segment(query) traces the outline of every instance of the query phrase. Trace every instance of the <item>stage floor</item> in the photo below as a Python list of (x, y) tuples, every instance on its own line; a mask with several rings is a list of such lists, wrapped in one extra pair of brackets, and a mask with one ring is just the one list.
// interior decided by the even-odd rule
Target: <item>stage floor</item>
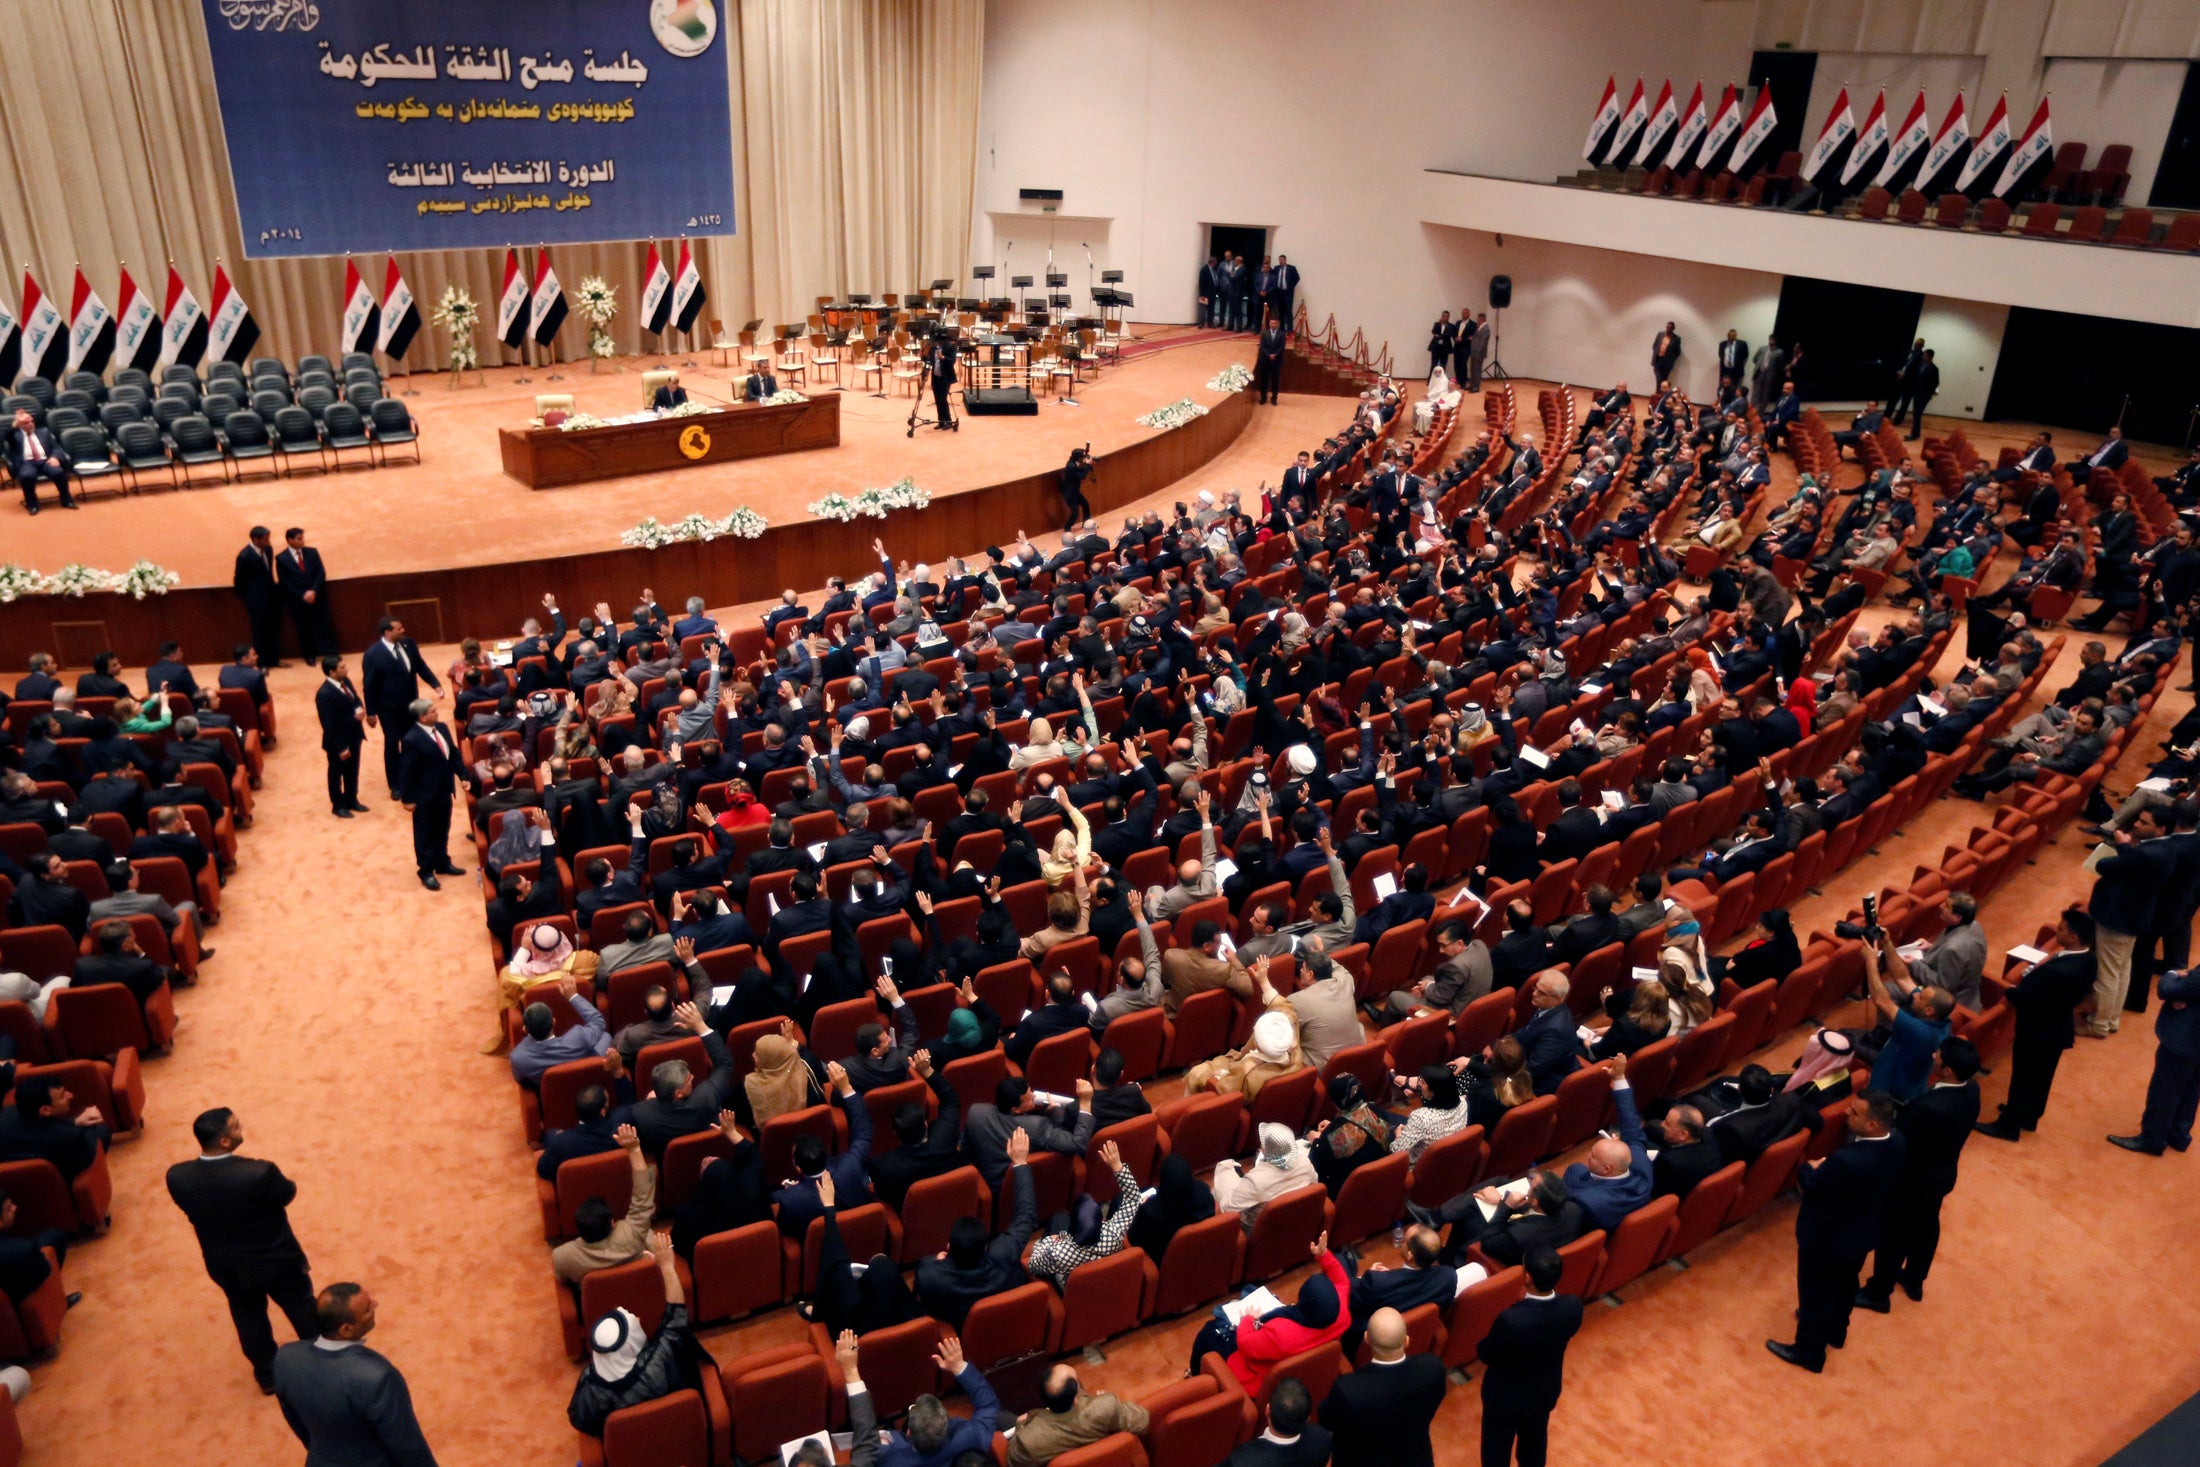
[[(10, 504), (7, 559), (50, 572), (73, 560), (117, 571), (144, 557), (179, 573), (185, 586), (226, 586), (250, 525), (305, 526), (335, 578), (476, 566), (615, 549), (620, 532), (649, 515), (669, 524), (693, 512), (722, 517), (744, 502), (777, 525), (808, 519), (807, 504), (830, 492), (851, 494), (910, 476), (936, 499), (1059, 468), (1070, 447), (1090, 441), (1097, 456), (1158, 435), (1134, 420), (1182, 397), (1211, 407), (1228, 396), (1205, 386), (1224, 366), (1252, 363), (1250, 335), (1216, 337), (1184, 327), (1134, 327), (1151, 346), (1078, 387), (1076, 408), (1041, 395), (1037, 417), (967, 417), (958, 433), (905, 432), (911, 399), (906, 390), (882, 400), (849, 387), (842, 394), (839, 448), (536, 491), (502, 474), (496, 430), (528, 423), (537, 392), (571, 392), (582, 412), (622, 415), (638, 407), (641, 373), (655, 358), (621, 358), (622, 372), (590, 373), (586, 362), (560, 366), (561, 382), (515, 367), (489, 369), (486, 386), (451, 389), (445, 376), (417, 376), (407, 405), (420, 425), (424, 463), (91, 499), (77, 514), (48, 510), (33, 520)], [(732, 399), (739, 381), (730, 368), (700, 365), (680, 371), (689, 389)]]

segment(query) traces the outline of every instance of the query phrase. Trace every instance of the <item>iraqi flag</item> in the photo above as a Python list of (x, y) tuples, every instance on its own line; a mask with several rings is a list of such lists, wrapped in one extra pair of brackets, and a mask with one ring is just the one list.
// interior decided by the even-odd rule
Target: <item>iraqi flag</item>
[(1840, 176), (1841, 185), (1848, 186), (1887, 145), (1888, 129), (1883, 89), (1875, 99), (1862, 128), (1857, 134)]
[(1700, 80), (1694, 88), (1687, 107), (1683, 110), (1678, 128), (1663, 160), (1663, 164), (1669, 171), (1678, 171), (1684, 168), (1690, 155), (1703, 133), (1706, 121)]
[(1998, 163), (2010, 147), (2012, 139), (2005, 94), (1998, 98), (1985, 126), (1974, 140), (1972, 150), (1957, 178), (1956, 191), (1967, 192), (1979, 181), (1991, 164)]
[(566, 317), (568, 309), (561, 286), (552, 266), (547, 246), (538, 249), (536, 280), (532, 296), (530, 333), (538, 344), (549, 344)]
[(1915, 158), (1919, 156), (1932, 140), (1925, 95), (1921, 89), (1899, 129), (1891, 136), (1886, 156), (1873, 180), (1875, 185), (1885, 187)]
[(171, 262), (168, 271), (160, 350), (156, 362), (156, 369), (179, 363), (195, 368), (203, 357), (208, 337), (208, 324), (201, 306)]
[(527, 335), (530, 295), (515, 248), (508, 247), (497, 319), (497, 337), (507, 348), (518, 349)]
[(2043, 97), (2023, 137), (2017, 144), (1991, 190), (1995, 197), (2005, 197), (2032, 171), (2047, 162), (2053, 150), (2048, 99)]
[(402, 359), (420, 327), (421, 319), (412, 293), (392, 254), (388, 259), (385, 275), (385, 292), (380, 311), (380, 330), (379, 351), (393, 360)]
[(213, 292), (207, 348), (213, 359), (241, 363), (247, 361), (260, 333), (249, 307), (226, 273), (225, 268), (218, 259)]
[(124, 366), (150, 372), (157, 363), (162, 341), (162, 320), (150, 297), (140, 289), (125, 267), (120, 269), (119, 300), (116, 316), (115, 358)]
[(343, 355), (371, 352), (379, 333), (379, 305), (364, 281), (354, 261), (346, 257), (345, 303), (340, 330), (340, 350)]
[(1709, 172), (1720, 152), (1739, 129), (1741, 120), (1739, 93), (1734, 84), (1728, 83), (1718, 105), (1713, 111), (1695, 161), (1697, 170)]
[(1805, 182), (1815, 182), (1817, 176), (1855, 135), (1856, 127), (1846, 88), (1842, 87), (1817, 138), (1801, 166), (1800, 175)]
[(707, 295), (691, 257), (689, 242), (682, 236), (678, 265), (672, 292), (672, 325), (679, 331), (690, 332)]
[(22, 360), (20, 323), (4, 299), (0, 297), (0, 386), (11, 386), (17, 378)]
[(75, 273), (72, 295), (67, 371), (71, 373), (82, 371), (98, 374), (103, 372), (111, 356), (115, 338), (115, 323), (104, 302), (93, 289), (79, 266)]
[(1913, 185), (1922, 192), (1935, 193), (1930, 186), (1947, 173), (1970, 140), (1963, 96), (1959, 92), (1920, 165)]
[(1622, 162), (1629, 146), (1648, 118), (1648, 107), (1642, 80), (1638, 77), (1629, 101), (1612, 133), (1605, 161), (1611, 163)]
[(1769, 85), (1760, 87), (1750, 114), (1740, 130), (1727, 166), (1729, 171), (1739, 174), (1745, 171), (1754, 154), (1761, 150), (1778, 122)]
[(645, 269), (639, 316), (643, 329), (654, 335), (662, 335), (669, 319), (671, 299), (671, 278), (664, 266), (656, 245), (653, 240), (649, 246)]
[(52, 381), (62, 376), (69, 348), (68, 324), (38, 285), (26, 265), (21, 296), (21, 364), (27, 375), (36, 375)]
[(1656, 103), (1643, 130), (1632, 160), (1636, 166), (1647, 166), (1652, 156), (1662, 148), (1678, 120), (1677, 104), (1669, 78), (1662, 86)]
[(1620, 108), (1616, 86), (1616, 78), (1608, 77), (1607, 83), (1589, 128), (1583, 151), (1584, 158), (1592, 162), (1599, 161), (1599, 149), (1619, 116)]

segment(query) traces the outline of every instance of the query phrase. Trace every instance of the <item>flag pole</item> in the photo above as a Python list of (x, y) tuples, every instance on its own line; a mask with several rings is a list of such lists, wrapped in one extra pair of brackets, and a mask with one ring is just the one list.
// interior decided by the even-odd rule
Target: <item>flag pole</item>
[[(526, 374), (532, 365), (530, 349), (531, 333), (524, 330), (519, 348), (521, 355), (520, 367), (521, 375), (514, 379), (516, 384), (529, 384), (533, 379)], [(515, 244), (508, 243), (508, 251), (519, 269), (521, 282), (525, 287), (531, 278), (527, 270), (524, 258), (517, 255)], [(532, 289), (528, 288), (528, 309), (531, 313)]]
[[(555, 367), (560, 362), (556, 332), (549, 341), (539, 344), (544, 347), (551, 366)], [(553, 371), (547, 374), (546, 381), (556, 382), (565, 380), (562, 374)], [(538, 246), (538, 267), (542, 256), (547, 249), (546, 243)], [(533, 303), (531, 295), (530, 302), (530, 315)], [(560, 282), (560, 293), (562, 296), (562, 282)], [(561, 321), (559, 329), (563, 330)]]

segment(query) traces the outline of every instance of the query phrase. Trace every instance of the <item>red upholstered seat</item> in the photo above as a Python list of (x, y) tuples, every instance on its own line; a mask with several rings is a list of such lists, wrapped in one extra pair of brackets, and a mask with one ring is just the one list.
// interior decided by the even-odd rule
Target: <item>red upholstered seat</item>
[(1150, 1262), (1147, 1283), (1150, 1315), (1157, 1317), (1175, 1316), (1218, 1297), (1236, 1286), (1243, 1276), (1245, 1232), (1238, 1216), (1224, 1213), (1178, 1230), (1157, 1266)]

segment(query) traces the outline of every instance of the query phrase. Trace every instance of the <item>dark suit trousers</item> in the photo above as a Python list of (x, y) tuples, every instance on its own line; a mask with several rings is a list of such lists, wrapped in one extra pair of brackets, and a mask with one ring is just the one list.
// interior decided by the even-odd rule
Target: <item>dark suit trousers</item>
[(306, 1268), (301, 1264), (278, 1269), (256, 1270), (241, 1268), (225, 1269), (226, 1277), (217, 1278), (227, 1299), (240, 1344), (257, 1377), (266, 1378), (277, 1348), (266, 1307), (271, 1299), (281, 1311), (300, 1340), (311, 1340), (320, 1333), (315, 1308), (315, 1292)]
[[(332, 809), (348, 808), (358, 802), (360, 753), (364, 750), (362, 743), (347, 750), (324, 750), (327, 763), (327, 789)], [(339, 756), (348, 752), (349, 758)]]
[(453, 809), (453, 799), (447, 794), (439, 798), (416, 804), (412, 812), (412, 834), (418, 873), (424, 876), (435, 872), (449, 862), (448, 849), (449, 830)]
[(2171, 1146), (2190, 1145), (2196, 1111), (2200, 1111), (2200, 1056), (2182, 1056), (2158, 1047), (2147, 1093), (2140, 1135), (2152, 1141)]
[(15, 470), (27, 507), (37, 509), (37, 484), (43, 479), (54, 484), (58, 491), (60, 504), (66, 505), (72, 503), (68, 471), (65, 467), (57, 468), (41, 460), (18, 464)]
[(281, 661), (282, 645), (280, 603), (271, 597), (257, 606), (248, 603), (247, 608), (251, 642), (263, 667), (273, 668)]
[(1280, 391), (1281, 358), (1256, 357), (1254, 377), (1257, 401), (1274, 403)]
[(2059, 1047), (2032, 1049), (2018, 1046), (2012, 1052), (2012, 1071), (2008, 1094), (1999, 1118), (2002, 1122), (2029, 1130), (2035, 1129), (2044, 1112), (2058, 1068), (2066, 1051)]
[(943, 427), (952, 423), (953, 419), (949, 397), (953, 384), (941, 380), (935, 373), (932, 385), (938, 424)]
[(398, 798), (398, 791), (402, 738), (412, 725), (410, 715), (401, 715), (395, 718), (385, 714), (378, 717), (382, 739), (382, 759), (387, 787), (393, 800)]
[(1797, 1258), (1797, 1327), (1795, 1348), (1806, 1359), (1822, 1362), (1827, 1348), (1844, 1346), (1865, 1254), (1821, 1246), (1799, 1246)]
[(1510, 1467), (1517, 1457), (1518, 1467), (1544, 1467), (1547, 1457), (1549, 1412), (1511, 1412), (1493, 1406), (1485, 1399), (1483, 1403), (1480, 1460), (1483, 1467)]
[[(1911, 436), (1918, 436), (1922, 434), (1922, 419), (1931, 396), (1916, 397), (1911, 406), (1912, 420)], [(1899, 414), (1889, 414), (1892, 419), (1899, 425)]]
[(309, 661), (321, 653), (338, 651), (333, 634), (323, 630), (327, 619), (320, 603), (310, 604), (295, 596), (287, 597), (299, 642), (301, 656)]
[(1947, 1192), (1936, 1188), (1900, 1187), (1889, 1197), (1883, 1217), (1879, 1243), (1874, 1256), (1874, 1269), (1864, 1289), (1879, 1298), (1888, 1298), (1898, 1282), (1908, 1287), (1921, 1290), (1935, 1257), (1941, 1233), (1940, 1214)]

